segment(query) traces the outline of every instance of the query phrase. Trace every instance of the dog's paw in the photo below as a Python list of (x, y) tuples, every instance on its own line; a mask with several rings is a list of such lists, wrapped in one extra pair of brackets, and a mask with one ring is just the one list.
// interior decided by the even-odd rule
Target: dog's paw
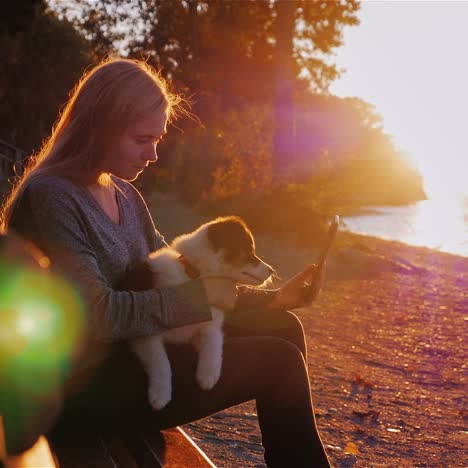
[(150, 385), (148, 391), (148, 398), (151, 405), (155, 410), (160, 410), (166, 406), (170, 402), (171, 398), (171, 389), (158, 385)]
[(203, 390), (209, 390), (213, 388), (218, 381), (221, 373), (221, 369), (206, 368), (198, 367), (196, 374), (196, 378), (199, 385)]

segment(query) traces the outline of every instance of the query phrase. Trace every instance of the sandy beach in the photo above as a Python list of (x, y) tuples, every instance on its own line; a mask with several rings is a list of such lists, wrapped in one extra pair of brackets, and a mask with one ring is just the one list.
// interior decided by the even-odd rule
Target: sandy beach
[[(295, 311), (302, 321), (308, 340), (308, 367), (318, 427), (334, 467), (468, 467), (468, 409), (465, 402), (468, 353), (466, 347), (468, 320), (468, 258), (369, 237), (353, 235), (349, 246), (335, 250), (328, 263), (326, 282), (318, 298), (310, 307)], [(184, 427), (219, 467), (263, 467), (263, 455), (254, 402), (249, 402)], [(301, 269), (313, 256), (309, 249), (297, 246), (293, 241), (283, 242), (280, 251), (276, 240), (266, 236), (256, 236), (258, 253), (275, 266), (283, 279)], [(169, 240), (177, 233), (187, 232), (205, 220), (169, 198), (160, 197), (152, 202), (156, 224)]]

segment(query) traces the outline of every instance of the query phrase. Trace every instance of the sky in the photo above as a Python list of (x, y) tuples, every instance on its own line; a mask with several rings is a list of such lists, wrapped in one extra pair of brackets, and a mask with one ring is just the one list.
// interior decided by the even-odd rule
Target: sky
[(334, 58), (339, 68), (347, 69), (341, 78), (331, 85), (330, 91), (339, 96), (357, 96), (375, 105), (377, 110), (383, 117), (385, 131), (393, 136), (398, 147), (409, 155), (412, 162), (418, 167), (424, 178), (429, 197), (468, 192), (468, 19), (468, 1), (392, 1), (364, 0), (358, 15), (361, 21), (359, 26), (345, 28), (344, 33), (345, 44), (338, 49)]

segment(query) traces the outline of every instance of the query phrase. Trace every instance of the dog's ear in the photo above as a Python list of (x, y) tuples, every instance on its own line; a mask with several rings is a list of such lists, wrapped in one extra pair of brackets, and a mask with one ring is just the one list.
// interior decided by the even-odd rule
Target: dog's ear
[(247, 255), (253, 253), (255, 246), (253, 237), (250, 231), (244, 222), (238, 217), (230, 216), (232, 217), (220, 218), (208, 225), (208, 239), (216, 251), (222, 249), (225, 251), (225, 260), (230, 261), (242, 254)]

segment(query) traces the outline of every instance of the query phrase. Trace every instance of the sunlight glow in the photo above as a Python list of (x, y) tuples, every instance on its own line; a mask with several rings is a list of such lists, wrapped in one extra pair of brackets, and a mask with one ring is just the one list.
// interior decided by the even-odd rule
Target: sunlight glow
[(407, 153), (423, 175), (426, 189), (430, 198), (442, 198), (448, 193), (468, 194), (468, 141), (465, 137), (468, 105), (468, 55), (463, 48), (468, 42), (468, 30), (465, 25), (468, 14), (468, 2), (437, 1), (403, 2), (381, 1), (377, 2), (363, 1), (360, 14), (361, 24), (344, 32), (345, 45), (339, 50), (336, 58), (339, 66), (347, 70), (341, 78), (331, 86), (330, 92), (340, 96), (358, 96), (374, 104), (384, 120), (384, 130), (394, 136), (397, 146)]
[[(416, 240), (424, 245), (441, 249), (445, 251), (454, 251), (464, 240), (464, 220), (463, 216), (462, 205), (454, 200), (455, 196), (452, 195), (452, 199), (437, 196), (418, 205), (418, 210), (415, 219), (413, 232), (409, 236), (409, 241), (414, 241)], [(440, 239), (443, 239), (443, 245), (440, 244)]]
[(369, 234), (388, 239), (397, 239), (404, 243), (423, 246), (457, 254), (468, 255), (468, 240), (465, 227), (464, 212), (466, 208), (459, 196), (448, 192), (442, 196), (419, 202), (410, 206), (392, 207), (375, 207), (381, 215), (376, 223), (376, 215), (363, 215), (350, 218), (344, 218), (345, 223), (352, 231), (364, 234)]

